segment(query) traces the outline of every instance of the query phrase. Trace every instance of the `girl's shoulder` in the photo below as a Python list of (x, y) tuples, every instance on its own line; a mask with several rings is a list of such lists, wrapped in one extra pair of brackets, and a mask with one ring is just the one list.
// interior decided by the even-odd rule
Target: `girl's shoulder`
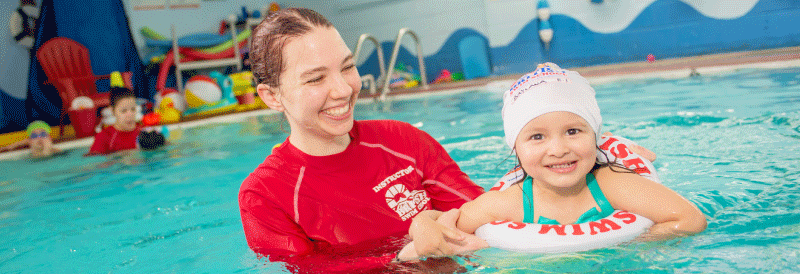
[(616, 168), (603, 167), (593, 172), (597, 181), (598, 185), (606, 198), (615, 208), (619, 208), (622, 202), (639, 199), (644, 194), (653, 192), (655, 188), (664, 188), (661, 185), (637, 174), (620, 168)]
[(607, 167), (602, 167), (592, 172), (598, 184), (602, 187), (620, 187), (629, 186), (632, 184), (638, 184), (640, 183), (653, 182), (648, 179), (641, 176), (634, 172), (623, 169), (618, 167), (614, 167), (606, 166)]

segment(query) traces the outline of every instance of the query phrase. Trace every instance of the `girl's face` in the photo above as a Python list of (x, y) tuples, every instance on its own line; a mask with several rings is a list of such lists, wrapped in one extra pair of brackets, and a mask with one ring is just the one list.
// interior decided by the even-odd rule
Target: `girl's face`
[(114, 126), (119, 130), (126, 131), (130, 131), (135, 129), (136, 125), (136, 106), (135, 98), (131, 97), (127, 97), (117, 101), (113, 108), (113, 113), (116, 120)]
[(585, 180), (585, 176), (595, 164), (596, 150), (595, 134), (586, 121), (579, 116), (570, 112), (560, 111), (547, 113), (532, 120), (522, 129), (516, 140), (515, 145), (516, 152), (523, 168), (533, 178), (535, 182), (544, 183), (552, 187), (561, 188), (572, 187)]
[(344, 42), (335, 28), (315, 27), (305, 35), (288, 39), (283, 51), (285, 68), (279, 78), (280, 87), (269, 87), (260, 83), (261, 90), (268, 89), (280, 105), (276, 109), (285, 113), (293, 135), (323, 139), (330, 139), (347, 134), (353, 126), (353, 108), (361, 87), (361, 81), (351, 52)]

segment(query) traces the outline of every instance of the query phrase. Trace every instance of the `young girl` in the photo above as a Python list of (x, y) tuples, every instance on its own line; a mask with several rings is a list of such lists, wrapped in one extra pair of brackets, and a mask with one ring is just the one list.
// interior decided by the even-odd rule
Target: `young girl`
[[(594, 91), (578, 73), (561, 69), (553, 63), (539, 65), (536, 71), (524, 76), (504, 94), (504, 106), (502, 112), (506, 143), (515, 151), (522, 168), (527, 175), (525, 179), (504, 191), (490, 191), (461, 207), (456, 227), (465, 233), (474, 233), (477, 228), (489, 222), (507, 220), (522, 222), (546, 224), (572, 224), (599, 220), (610, 215), (616, 208), (644, 216), (655, 223), (643, 237), (650, 240), (665, 239), (698, 233), (706, 228), (705, 217), (696, 206), (668, 188), (622, 168), (596, 164), (597, 146), (600, 130), (601, 118)], [(412, 224), (412, 229), (432, 231), (429, 237), (415, 238), (415, 250), (404, 249), (398, 257), (402, 259), (414, 258), (414, 250), (420, 255), (450, 255), (439, 248), (443, 227), (422, 213)], [(456, 253), (486, 246), (452, 246), (452, 252)]]
[(107, 154), (122, 150), (137, 149), (137, 144), (136, 140), (141, 128), (136, 123), (136, 99), (132, 91), (126, 88), (111, 88), (110, 95), (111, 104), (115, 118), (115, 123), (111, 126), (107, 127), (95, 135), (94, 141), (87, 155)]

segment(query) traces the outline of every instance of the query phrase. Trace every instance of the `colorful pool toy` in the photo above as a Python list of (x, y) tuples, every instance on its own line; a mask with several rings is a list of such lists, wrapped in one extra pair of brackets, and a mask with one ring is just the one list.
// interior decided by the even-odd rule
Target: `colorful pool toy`
[[(198, 116), (214, 115), (235, 110), (238, 106), (238, 102), (234, 96), (232, 90), (232, 86), (233, 86), (231, 78), (217, 71), (213, 71), (209, 75), (216, 83), (221, 93), (220, 99), (214, 102), (206, 102), (198, 107), (188, 108), (183, 114), (184, 117), (190, 118)], [(187, 82), (187, 90), (189, 86)], [(187, 103), (189, 100), (187, 96)]]

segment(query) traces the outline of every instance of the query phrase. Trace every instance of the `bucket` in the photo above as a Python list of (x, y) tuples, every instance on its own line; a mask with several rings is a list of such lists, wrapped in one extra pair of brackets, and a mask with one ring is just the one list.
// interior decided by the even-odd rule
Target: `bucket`
[(97, 121), (96, 108), (86, 108), (88, 109), (73, 110), (69, 110), (69, 114), (72, 125), (75, 130), (76, 137), (79, 138), (85, 137), (94, 136), (95, 132), (95, 128)]

